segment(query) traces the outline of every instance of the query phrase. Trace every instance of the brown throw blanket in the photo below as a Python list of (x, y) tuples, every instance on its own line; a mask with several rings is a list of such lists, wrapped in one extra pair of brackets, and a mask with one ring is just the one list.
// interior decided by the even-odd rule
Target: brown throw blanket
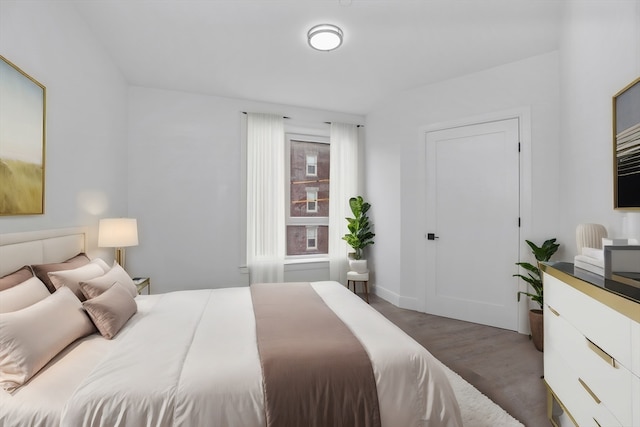
[(375, 378), (369, 357), (360, 342), (314, 290), (309, 283), (251, 284), (251, 292), (256, 320), (257, 339), (263, 374), (267, 427), (380, 427), (380, 418)]

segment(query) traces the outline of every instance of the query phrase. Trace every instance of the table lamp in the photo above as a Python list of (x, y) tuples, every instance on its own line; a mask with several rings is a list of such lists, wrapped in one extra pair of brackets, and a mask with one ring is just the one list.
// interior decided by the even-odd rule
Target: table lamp
[(98, 247), (115, 247), (115, 261), (125, 269), (125, 247), (134, 246), (138, 246), (137, 220), (133, 218), (108, 218), (99, 220)]

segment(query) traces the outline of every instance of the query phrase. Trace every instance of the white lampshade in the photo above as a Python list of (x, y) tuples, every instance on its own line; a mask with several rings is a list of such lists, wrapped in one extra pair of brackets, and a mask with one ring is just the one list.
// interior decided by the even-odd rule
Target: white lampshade
[(312, 27), (308, 32), (308, 42), (311, 47), (317, 50), (324, 51), (330, 51), (338, 48), (342, 44), (343, 38), (343, 31), (338, 27), (331, 24), (322, 24)]
[(107, 219), (101, 219), (99, 223), (98, 247), (121, 247), (138, 246), (137, 220), (133, 218), (109, 218)]

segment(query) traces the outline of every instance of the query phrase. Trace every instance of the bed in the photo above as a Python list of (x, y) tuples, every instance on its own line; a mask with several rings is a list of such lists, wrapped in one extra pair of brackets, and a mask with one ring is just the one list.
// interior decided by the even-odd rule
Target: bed
[[(252, 287), (181, 291), (155, 295), (134, 295), (118, 302), (118, 311), (133, 301), (133, 313), (111, 336), (105, 335), (100, 319), (94, 318), (91, 304), (109, 293), (125, 295), (122, 279), (83, 303), (73, 301), (73, 318), (85, 317), (80, 328), (94, 328), (66, 345), (24, 381), (0, 389), (0, 426), (260, 426), (325, 425), (402, 427), (407, 426), (462, 426), (459, 407), (450, 385), (438, 361), (407, 335), (339, 283), (324, 282), (266, 285)], [(26, 266), (41, 266), (69, 260), (87, 251), (87, 228), (80, 228), (0, 235), (0, 279)], [(360, 384), (359, 368), (345, 367), (337, 373), (314, 371), (316, 365), (343, 365), (351, 355), (335, 354), (328, 356), (322, 353), (335, 332), (330, 323), (361, 347), (367, 359), (362, 372), (370, 371), (375, 395), (372, 403), (366, 404), (366, 386)], [(76, 291), (61, 288), (25, 308), (0, 314), (0, 339), (13, 345), (24, 337), (6, 341), (12, 322), (23, 313), (34, 313), (55, 297), (72, 303)], [(37, 342), (26, 340), (25, 348), (37, 347), (55, 333), (57, 323), (35, 318), (33, 325), (42, 329)], [(296, 310), (304, 316), (312, 311), (311, 306), (338, 320), (295, 321)], [(6, 360), (25, 350), (20, 347), (8, 352), (6, 344), (0, 351), (0, 371), (7, 366)], [(282, 315), (283, 324), (267, 333), (265, 324)], [(310, 404), (304, 388), (308, 381), (321, 381), (310, 387), (315, 400)], [(292, 359), (280, 360), (283, 347), (285, 353), (298, 352)], [(100, 261), (96, 258), (81, 267), (64, 270), (74, 272)], [(105, 277), (117, 269), (101, 264)], [(284, 341), (289, 333), (301, 334), (294, 341)], [(306, 396), (300, 407), (292, 403), (298, 396)], [(81, 282), (83, 287), (99, 278)]]

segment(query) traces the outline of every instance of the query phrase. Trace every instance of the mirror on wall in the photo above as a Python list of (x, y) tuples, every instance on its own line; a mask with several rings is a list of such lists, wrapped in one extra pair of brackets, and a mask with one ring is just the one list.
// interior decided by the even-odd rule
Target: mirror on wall
[(613, 138), (614, 182), (614, 209), (630, 209), (640, 210), (640, 77), (613, 96)]

